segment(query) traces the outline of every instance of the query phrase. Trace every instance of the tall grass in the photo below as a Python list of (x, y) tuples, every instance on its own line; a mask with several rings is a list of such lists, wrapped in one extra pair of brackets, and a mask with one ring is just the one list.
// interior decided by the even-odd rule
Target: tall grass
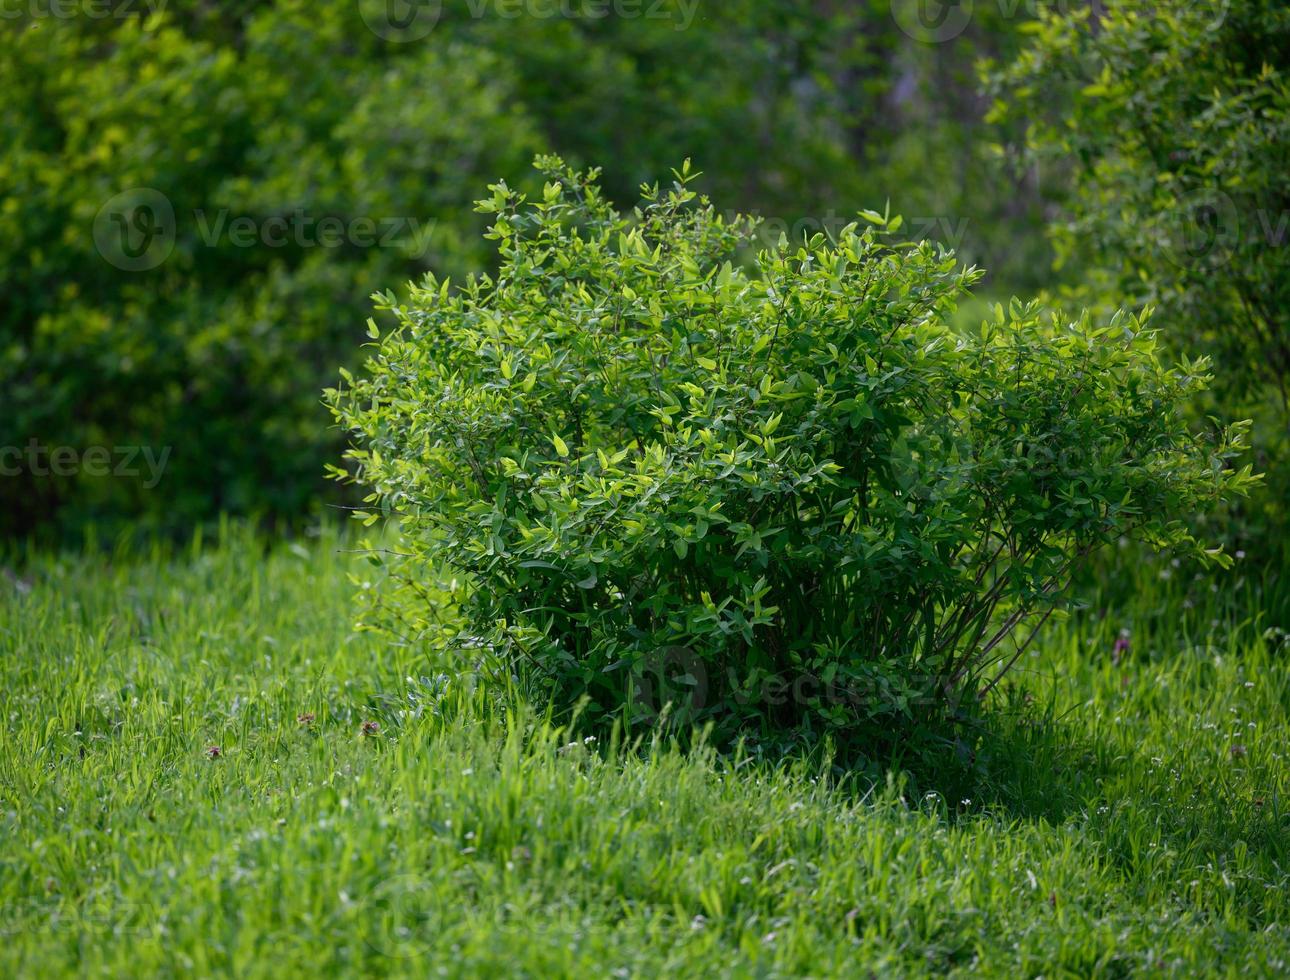
[(274, 545), (227, 526), (218, 539), (183, 547), (130, 544), (74, 555), (25, 554), (0, 579), (0, 933), (0, 975), (317, 974), (603, 976), (912, 974), (979, 971), (997, 975), (1118, 975), (1133, 971), (1271, 975), (1290, 971), (1290, 656), (1270, 627), (1276, 576), (1196, 582), (1165, 562), (1131, 561), (1114, 590), (1047, 632), (991, 715), (992, 729), (965, 740), (940, 765), (905, 772), (899, 759), (877, 759), (868, 771), (840, 770), (823, 752), (783, 760), (652, 743), (586, 742), (518, 705), (500, 706), (434, 676), (412, 651), (354, 631), (350, 596), (366, 572), (337, 532)]

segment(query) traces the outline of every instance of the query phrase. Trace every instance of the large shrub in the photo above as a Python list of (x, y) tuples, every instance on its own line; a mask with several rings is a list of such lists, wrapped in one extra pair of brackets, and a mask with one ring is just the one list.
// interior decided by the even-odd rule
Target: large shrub
[(1187, 431), (1179, 409), (1207, 380), (1203, 361), (1167, 368), (1156, 357), (1156, 337), (1135, 317), (1067, 323), (1020, 303), (972, 333), (956, 334), (946, 321), (976, 274), (937, 246), (885, 243), (900, 221), (869, 213), (866, 225), (761, 252), (749, 266), (737, 262), (753, 223), (724, 220), (688, 188), (688, 164), (668, 193), (646, 187), (641, 208), (617, 215), (588, 176), (545, 158), (546, 191), (532, 203), (501, 183), (479, 207), (494, 214), (501, 271), (453, 287), (430, 278), (405, 307), (386, 297), (401, 325), (381, 340), (365, 375), (328, 394), (337, 417), (358, 441), (351, 455), (377, 509), (400, 518), (407, 543), (388, 557), (406, 590), (392, 598), (404, 637), (428, 636), (436, 610), (416, 607), (428, 567), (445, 565), (461, 585), (463, 619), (448, 628), (450, 648), (471, 668), (500, 683), (511, 677), (564, 709), (587, 697), (590, 714), (646, 719), (671, 699), (684, 720), (857, 729), (941, 717), (965, 696), (990, 689), (1065, 595), (1073, 569), (1098, 545), (1127, 535), (1208, 555), (1176, 519), (1247, 486), (1252, 478), (1225, 465), (1241, 445), (1242, 427), (1200, 436)]

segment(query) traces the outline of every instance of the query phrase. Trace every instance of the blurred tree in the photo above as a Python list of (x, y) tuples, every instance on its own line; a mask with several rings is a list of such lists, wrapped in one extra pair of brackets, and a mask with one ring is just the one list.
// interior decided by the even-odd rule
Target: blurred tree
[[(92, 445), (170, 447), (166, 472), (155, 488), (109, 475), (38, 473), (28, 466), (1, 482), (5, 531), (22, 532), (56, 513), (68, 525), (115, 514), (146, 515), (164, 523), (185, 523), (224, 510), (298, 514), (322, 487), (322, 464), (336, 447), (318, 396), (338, 365), (355, 357), (371, 289), (436, 269), (458, 273), (473, 265), (479, 225), (469, 210), (466, 182), (524, 168), (541, 144), (516, 104), (514, 76), (488, 52), (455, 45), (395, 47), (366, 29), (352, 3), (261, 5), (232, 42), (204, 40), (166, 21), (37, 18), (0, 39), (0, 83), (8, 94), (0, 119), (0, 279), (6, 298), (0, 317), (0, 379), (4, 392), (2, 444), (84, 449)], [(210, 30), (210, 19), (188, 19), (187, 30)]]
[(0, 535), (121, 518), (180, 527), (224, 510), (291, 516), (308, 509), (326, 490), (322, 466), (340, 450), (317, 399), (338, 365), (356, 361), (373, 290), (395, 289), (431, 270), (446, 277), (488, 267), (471, 202), (478, 187), (501, 176), (524, 185), (534, 153), (554, 148), (576, 163), (611, 161), (610, 197), (622, 206), (686, 155), (713, 176), (703, 185), (727, 206), (757, 213), (791, 236), (839, 228), (859, 210), (892, 200), (922, 225), (912, 230), (957, 246), (969, 259), (1001, 266), (1000, 288), (1032, 288), (1036, 268), (1033, 202), (978, 144), (981, 105), (969, 82), (974, 58), (1011, 45), (1013, 21), (982, 12), (958, 37), (935, 44), (909, 31), (885, 0), (653, 0), (619, 5), (381, 0), (236, 0), (151, 12), (141, 3), (100, 18), (30, 4), (0, 36), (0, 287), (0, 447), (146, 446), (170, 452), (161, 482), (97, 476), (73, 465), (63, 476), (24, 466), (0, 479)]
[(1159, 306), (1157, 322), (1170, 326), (1176, 343), (1219, 355), (1228, 386), (1243, 394), (1269, 383), (1290, 412), (1290, 135), (1290, 8), (1277, 0), (1227, 0), (1221, 3), (1168, 0), (1150, 5), (1042, 15), (1026, 48), (1012, 63), (991, 73), (996, 100), (992, 120), (1027, 120), (1025, 135), (1030, 151), (1071, 160), (1072, 188), (1062, 217), (1051, 226), (1059, 261), (1091, 271), (1096, 292)]

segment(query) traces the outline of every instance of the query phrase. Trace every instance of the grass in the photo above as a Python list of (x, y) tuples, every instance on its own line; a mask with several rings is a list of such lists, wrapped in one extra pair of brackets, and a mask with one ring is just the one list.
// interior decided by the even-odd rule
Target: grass
[[(761, 760), (738, 754), (584, 743), (524, 712), (506, 713), (432, 679), (413, 655), (351, 630), (354, 561), (336, 534), (269, 546), (231, 530), (214, 546), (88, 556), (27, 556), (0, 580), (0, 933), (0, 975), (353, 974), (588, 976), (911, 975), (976, 971), (994, 975), (1277, 975), (1290, 967), (1290, 650), (1264, 634), (1260, 583), (1229, 576), (1220, 590), (1159, 579), (1170, 566), (1141, 564), (1116, 611), (1055, 625), (1019, 676), (1029, 708), (998, 711), (998, 724), (960, 768), (914, 776), (841, 773), (819, 759)], [(1133, 628), (1131, 650), (1116, 664), (1111, 649), (1121, 626)]]

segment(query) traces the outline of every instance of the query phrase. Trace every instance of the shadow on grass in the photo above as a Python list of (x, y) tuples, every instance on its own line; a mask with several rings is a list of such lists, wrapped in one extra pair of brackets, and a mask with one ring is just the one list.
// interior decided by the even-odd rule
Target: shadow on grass
[(866, 769), (898, 770), (908, 779), (909, 792), (920, 798), (930, 793), (942, 797), (951, 816), (989, 811), (1026, 820), (1043, 820), (1055, 824), (1085, 810), (1128, 760), (1117, 756), (1113, 749), (1088, 737), (1077, 725), (1023, 707), (998, 712), (960, 730), (955, 737), (931, 740), (925, 745), (914, 743), (894, 753), (886, 764)]
[(897, 751), (886, 763), (840, 770), (858, 791), (899, 773), (911, 802), (939, 796), (949, 823), (963, 824), (986, 813), (1007, 821), (1072, 826), (1126, 878), (1150, 890), (1164, 889), (1174, 901), (1194, 904), (1188, 894), (1206, 877), (1223, 885), (1196, 892), (1194, 911), (1206, 914), (1233, 912), (1257, 929), (1279, 922), (1268, 888), (1283, 889), (1290, 881), (1290, 816), (1283, 778), (1270, 770), (1237, 775), (1222, 769), (1242, 766), (1242, 759), (1199, 758), (1179, 733), (1180, 756), (1165, 762), (1142, 747), (1091, 733), (1078, 716), (1054, 717), (1021, 703), (985, 717), (973, 736), (946, 741), (942, 752)]

